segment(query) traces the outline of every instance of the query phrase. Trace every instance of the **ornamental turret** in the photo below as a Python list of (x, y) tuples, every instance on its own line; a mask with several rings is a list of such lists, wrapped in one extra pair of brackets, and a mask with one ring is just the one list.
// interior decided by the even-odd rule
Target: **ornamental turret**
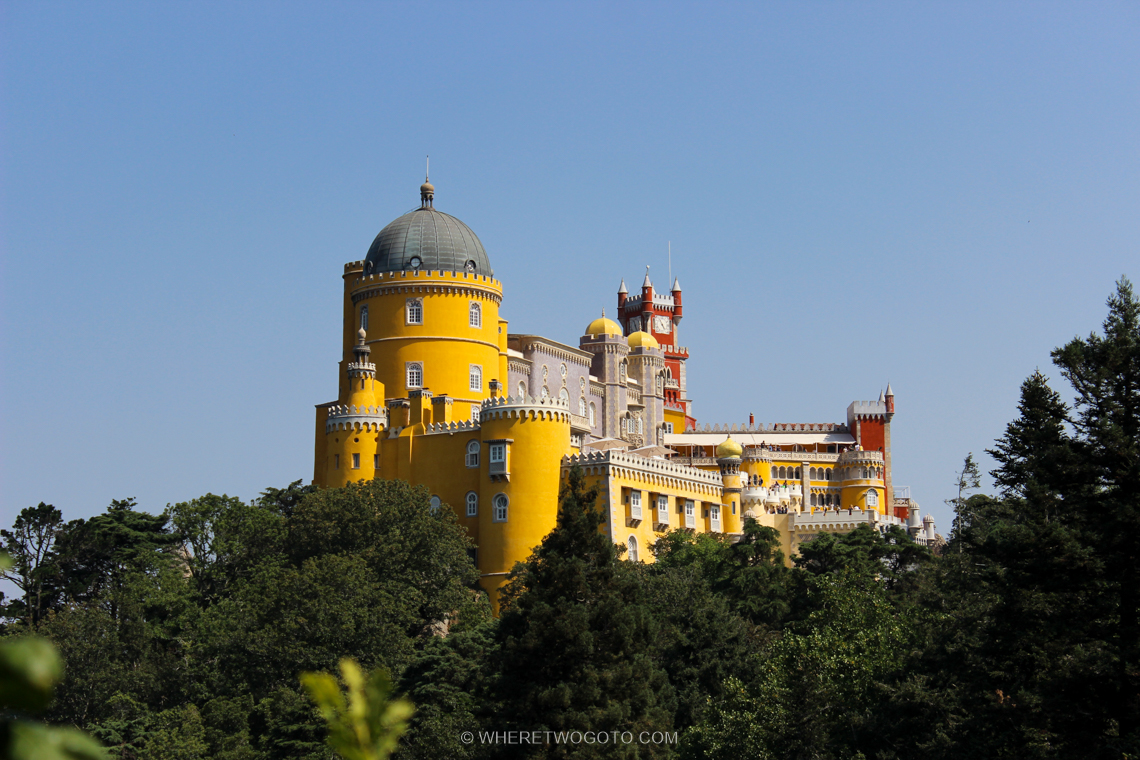
[(671, 291), (674, 307), (672, 319), (674, 326), (678, 325), (683, 316), (682, 297), (682, 292), (679, 283), (679, 278), (675, 278)]

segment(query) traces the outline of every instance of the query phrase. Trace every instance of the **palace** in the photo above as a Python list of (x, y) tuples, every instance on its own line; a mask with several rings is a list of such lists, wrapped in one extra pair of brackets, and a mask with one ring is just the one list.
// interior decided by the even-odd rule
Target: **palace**
[(493, 598), (514, 564), (523, 560), (555, 525), (559, 487), (575, 464), (601, 489), (609, 536), (628, 547), (629, 560), (652, 561), (651, 544), (668, 530), (740, 534), (746, 517), (779, 530), (786, 558), (821, 532), (847, 532), (864, 523), (881, 530), (899, 524), (924, 544), (935, 540), (933, 519), (922, 519), (908, 492), (892, 487), (890, 430), (896, 402), (890, 386), (876, 401), (853, 401), (843, 423), (698, 425), (686, 384), (688, 349), (677, 344), (683, 309), (679, 280), (664, 295), (655, 289), (647, 272), (639, 295), (631, 295), (622, 280), (614, 320), (601, 316), (588, 324), (576, 347), (536, 335), (510, 333), (499, 313), (504, 294), (478, 236), (463, 222), (434, 208), (434, 186), (424, 181), (420, 207), (392, 221), (377, 235), (364, 259), (344, 265), (343, 331), (338, 400), (317, 406), (314, 483), (330, 487), (370, 478), (402, 479), (428, 487), (433, 508), (451, 507), (476, 543), (481, 582)]

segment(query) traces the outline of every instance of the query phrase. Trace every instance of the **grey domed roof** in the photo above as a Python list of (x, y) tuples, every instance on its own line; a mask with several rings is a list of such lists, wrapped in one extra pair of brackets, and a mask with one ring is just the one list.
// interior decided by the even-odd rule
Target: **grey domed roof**
[(477, 274), (490, 276), (492, 272), (484, 247), (473, 231), (459, 219), (435, 209), (425, 203), (425, 205), (394, 220), (377, 235), (368, 252), (365, 261), (365, 272), (407, 271), (416, 269), (452, 271), (472, 271)]

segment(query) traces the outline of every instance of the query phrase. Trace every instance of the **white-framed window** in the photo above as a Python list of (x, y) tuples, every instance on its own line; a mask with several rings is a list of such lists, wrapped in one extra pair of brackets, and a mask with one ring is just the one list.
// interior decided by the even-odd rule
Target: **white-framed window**
[(712, 506), (710, 509), (710, 524), (713, 531), (717, 532), (721, 532), (721, 525), (720, 506)]
[(472, 301), (469, 306), (469, 326), (476, 328), (481, 328), (481, 306), (478, 302)]
[(585, 417), (587, 414), (587, 404), (584, 396), (580, 397), (578, 407), (579, 405), (579, 416)]
[(643, 429), (643, 420), (639, 416), (636, 420), (636, 431), (638, 435), (643, 434), (644, 430)]
[(490, 454), (489, 461), (492, 463), (505, 463), (506, 443), (495, 443), (490, 446)]
[(478, 494), (473, 491), (467, 493), (466, 498), (466, 517), (473, 517), (477, 516), (478, 510)]
[(423, 367), (422, 363), (416, 362), (408, 362), (406, 365), (406, 386), (410, 389), (421, 388), (423, 383)]
[(563, 378), (566, 378), (568, 372), (566, 364), (562, 363), (560, 366), (560, 373)]
[(440, 497), (433, 495), (430, 499), (429, 506), (430, 512), (434, 514), (438, 513), (442, 503)]
[(359, 324), (360, 328), (366, 331), (368, 330), (368, 308), (366, 304), (361, 307)]
[(628, 550), (628, 557), (630, 562), (639, 562), (638, 553), (638, 546), (637, 537), (630, 535), (627, 542)]
[(506, 522), (508, 518), (509, 499), (504, 493), (498, 493), (493, 500), (493, 522)]
[(472, 391), (482, 392), (483, 388), (482, 375), (482, 366), (473, 364), (469, 366), (469, 389)]
[(590, 427), (593, 428), (596, 424), (596, 405), (590, 402), (588, 410), (588, 419)]
[(411, 325), (423, 325), (423, 300), (420, 298), (411, 298), (406, 300), (406, 324)]
[(669, 434), (672, 434), (674, 431), (674, 423), (670, 422), (663, 423), (664, 427), (664, 431)]
[(693, 500), (686, 500), (684, 505), (685, 527), (690, 528), (695, 528), (695, 505)]
[(520, 381), (517, 389), (519, 398), (524, 400), (527, 395), (527, 387), (525, 381)]
[(580, 377), (579, 380), (579, 386), (582, 393), (585, 393), (586, 380), (585, 377)]
[(467, 468), (476, 468), (479, 466), (480, 452), (481, 445), (479, 441), (473, 440), (467, 443), (465, 463)]
[(352, 453), (352, 469), (360, 469), (360, 453)]
[(869, 507), (877, 507), (879, 502), (877, 491), (873, 489), (867, 491), (866, 496), (865, 504)]
[(657, 500), (657, 522), (661, 524), (669, 524), (668, 497), (664, 495), (658, 495)]
[(559, 400), (566, 404), (567, 408), (569, 408), (569, 396), (568, 392), (566, 388), (562, 388), (559, 392)]
[(470, 420), (478, 422), (480, 419), (481, 409), (480, 405), (476, 404), (472, 404), (470, 408)]
[(545, 400), (549, 399), (550, 395), (549, 388), (545, 385), (543, 385), (541, 393), (541, 400)]
[(631, 518), (640, 520), (642, 517), (642, 509), (641, 492), (636, 490), (630, 492), (630, 514)]

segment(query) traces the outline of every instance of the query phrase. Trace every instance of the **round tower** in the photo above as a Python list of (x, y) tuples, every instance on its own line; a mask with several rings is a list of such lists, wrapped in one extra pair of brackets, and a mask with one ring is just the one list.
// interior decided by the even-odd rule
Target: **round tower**
[(499, 378), (505, 338), (499, 318), (502, 284), (494, 279), (486, 251), (474, 232), (463, 222), (434, 208), (434, 187), (427, 180), (421, 187), (421, 207), (389, 223), (377, 236), (363, 261), (346, 264), (344, 330), (346, 363), (359, 327), (368, 331), (377, 378), (391, 398), (407, 398), (410, 391), (431, 388), (436, 396), (445, 395), (453, 400), (455, 417), (470, 418), (489, 395), (489, 381)]
[[(743, 518), (741, 468), (741, 458), (744, 448), (730, 437), (716, 447), (717, 461), (723, 483), (719, 533), (741, 533), (743, 528)], [(715, 526), (710, 526), (711, 530), (716, 530)]]
[(544, 399), (501, 397), (485, 401), (480, 410), (483, 451), (487, 453), (487, 467), (481, 479), (478, 522), (480, 583), (489, 593), (497, 613), (497, 593), (513, 566), (526, 559), (556, 523), (562, 457), (570, 454), (570, 409), (558, 398)]
[(326, 407), (324, 439), (324, 477), (318, 481), (323, 485), (341, 486), (351, 482), (375, 478), (379, 463), (379, 435), (387, 428), (387, 412), (383, 405), (384, 385), (376, 380), (376, 367), (370, 360), (370, 353), (365, 329), (361, 328), (358, 332), (352, 360), (346, 364), (342, 385), (346, 389), (342, 396), (343, 402)]
[(850, 450), (841, 454), (837, 461), (835, 469), (841, 484), (841, 507), (845, 509), (869, 509), (885, 515), (890, 512), (886, 496), (884, 477), (884, 463), (882, 453), (877, 451)]

